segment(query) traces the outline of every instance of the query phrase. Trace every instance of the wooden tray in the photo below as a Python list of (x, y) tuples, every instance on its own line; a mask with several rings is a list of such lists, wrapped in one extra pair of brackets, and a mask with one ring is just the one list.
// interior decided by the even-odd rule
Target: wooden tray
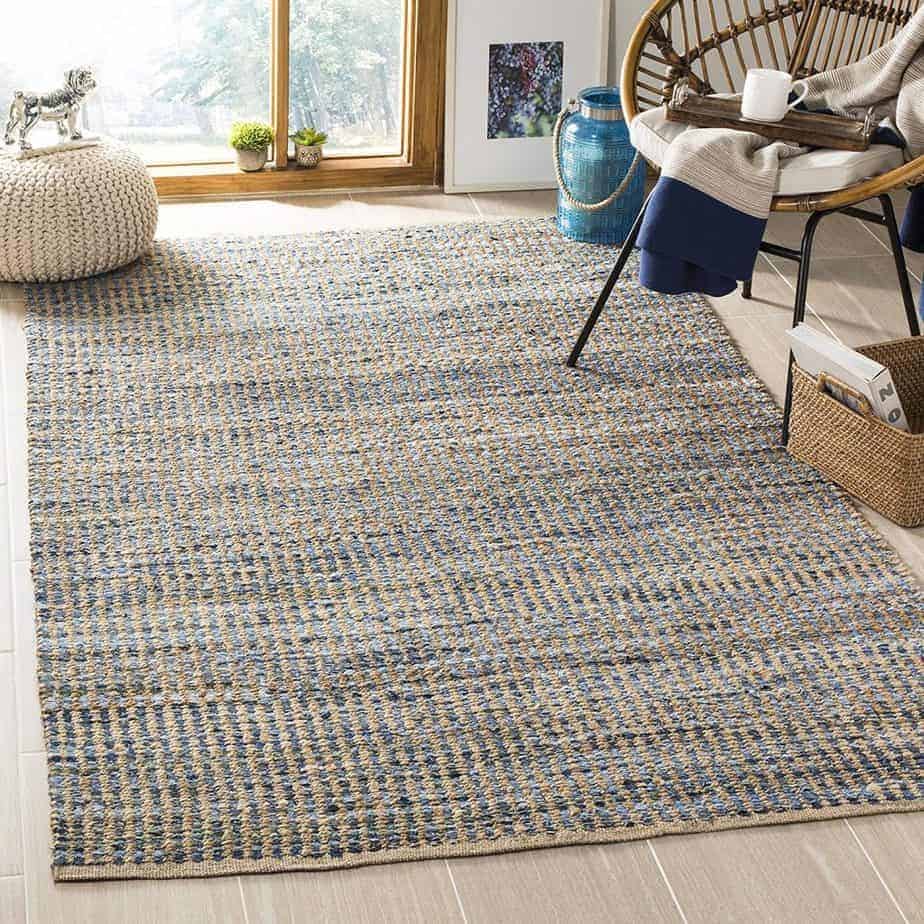
[(838, 116), (796, 111), (790, 111), (780, 122), (772, 123), (756, 122), (742, 119), (740, 109), (740, 100), (698, 95), (688, 91), (677, 93), (667, 106), (667, 120), (689, 124), (699, 127), (716, 127), (755, 132), (771, 139), (811, 146), (856, 151), (868, 150), (874, 127), (870, 118), (860, 121)]

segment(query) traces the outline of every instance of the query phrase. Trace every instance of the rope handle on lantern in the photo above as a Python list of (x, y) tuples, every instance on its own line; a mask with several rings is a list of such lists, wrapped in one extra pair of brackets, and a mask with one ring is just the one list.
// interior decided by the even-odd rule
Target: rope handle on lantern
[(643, 159), (641, 154), (637, 152), (625, 176), (617, 189), (604, 199), (596, 203), (587, 203), (576, 199), (568, 188), (564, 178), (561, 166), (560, 145), (560, 137), (563, 126), (568, 117), (575, 111), (577, 100), (572, 97), (558, 116), (553, 131), (553, 156), (556, 179), (559, 187), (568, 204), (579, 210), (587, 212), (596, 212), (605, 209), (623, 194)]

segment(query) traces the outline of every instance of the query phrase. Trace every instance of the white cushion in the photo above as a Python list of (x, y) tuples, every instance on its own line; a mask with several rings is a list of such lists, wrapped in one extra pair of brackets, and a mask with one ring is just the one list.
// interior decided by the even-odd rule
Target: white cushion
[[(903, 164), (902, 150), (889, 145), (872, 145), (867, 151), (857, 152), (828, 149), (817, 149), (782, 162), (776, 191), (777, 195), (798, 195), (831, 191), (842, 189), (867, 178), (878, 175)], [(662, 164), (670, 142), (689, 127), (683, 124), (668, 121), (661, 106), (656, 117), (648, 112), (644, 121), (635, 120), (631, 127), (633, 144), (644, 156), (657, 165)]]
[(780, 170), (776, 191), (777, 195), (795, 195), (839, 190), (902, 165), (903, 157), (901, 149), (888, 145), (872, 145), (865, 151), (858, 152), (820, 148), (784, 161)]

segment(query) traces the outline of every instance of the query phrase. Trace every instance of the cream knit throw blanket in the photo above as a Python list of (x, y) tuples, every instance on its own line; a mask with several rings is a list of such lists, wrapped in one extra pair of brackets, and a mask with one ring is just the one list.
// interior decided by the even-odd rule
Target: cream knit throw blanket
[[(806, 149), (782, 142), (772, 142), (759, 134), (721, 129), (687, 129), (672, 142), (661, 165), (661, 177), (653, 193), (637, 244), (642, 248), (642, 283), (659, 291), (676, 292), (694, 290), (719, 296), (735, 289), (736, 280), (749, 279), (769, 212), (781, 159), (797, 155)], [(924, 6), (895, 38), (876, 52), (859, 62), (809, 78), (806, 105), (811, 109), (827, 109), (862, 119), (871, 106), (879, 120), (894, 127), (905, 141), (908, 158), (924, 155)], [(646, 121), (661, 118), (658, 109), (639, 115), (633, 124), (633, 141), (645, 154)], [(914, 196), (911, 203), (924, 207), (924, 196)]]

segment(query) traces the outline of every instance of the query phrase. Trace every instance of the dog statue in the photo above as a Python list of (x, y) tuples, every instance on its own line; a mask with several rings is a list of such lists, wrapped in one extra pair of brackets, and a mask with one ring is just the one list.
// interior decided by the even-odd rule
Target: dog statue
[(27, 136), (39, 121), (52, 121), (56, 123), (58, 134), (62, 139), (66, 136), (76, 141), (83, 136), (77, 126), (80, 108), (86, 98), (96, 87), (96, 82), (91, 70), (87, 68), (75, 68), (65, 72), (65, 86), (44, 95), (16, 90), (9, 112), (9, 116), (4, 135), (5, 144), (12, 144), (14, 130), (19, 127), (19, 145), (21, 152), (32, 148)]

